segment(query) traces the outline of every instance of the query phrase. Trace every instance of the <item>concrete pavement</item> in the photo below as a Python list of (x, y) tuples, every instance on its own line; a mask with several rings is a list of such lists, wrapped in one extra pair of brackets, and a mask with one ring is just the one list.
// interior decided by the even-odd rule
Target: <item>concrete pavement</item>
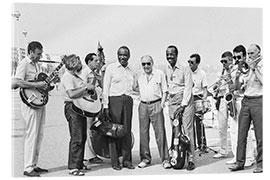
[[(49, 173), (41, 175), (43, 177), (58, 177), (69, 176), (67, 166), (68, 151), (69, 135), (67, 123), (63, 111), (63, 101), (59, 91), (54, 90), (47, 105), (47, 117), (45, 127), (44, 138), (42, 143), (39, 161), (39, 166), (43, 168), (49, 169)], [(196, 152), (196, 169), (192, 171), (187, 171), (185, 168), (181, 170), (165, 169), (161, 166), (161, 161), (159, 158), (152, 127), (150, 128), (151, 134), (151, 139), (150, 144), (152, 156), (152, 165), (144, 169), (137, 168), (134, 170), (123, 169), (120, 171), (116, 171), (111, 168), (110, 161), (111, 160), (103, 158), (104, 163), (100, 164), (91, 164), (92, 170), (86, 172), (85, 176), (106, 176), (133, 175), (167, 175), (190, 174), (209, 174), (228, 173), (232, 174), (245, 173), (252, 173), (254, 166), (239, 172), (230, 172), (225, 162), (231, 159), (232, 155), (230, 154), (229, 158), (221, 159), (214, 159), (211, 157), (215, 154), (211, 151), (200, 156)], [(20, 98), (18, 94), (18, 90), (12, 92), (13, 96), (12, 132), (12, 148), (13, 152), (12, 165), (12, 177), (25, 177), (22, 175), (23, 169), (23, 157), (24, 135), (24, 123), (21, 118), (20, 109)], [(136, 167), (140, 160), (139, 157), (139, 140), (138, 107), (137, 103), (134, 103), (133, 125), (132, 129), (135, 139), (134, 147), (132, 151), (133, 163)], [(217, 150), (218, 142), (218, 132), (212, 120), (211, 114), (209, 113), (204, 121), (207, 126), (206, 130), (207, 142), (210, 147)], [(171, 126), (166, 112), (165, 111), (167, 137), (168, 145), (170, 145), (171, 139)]]

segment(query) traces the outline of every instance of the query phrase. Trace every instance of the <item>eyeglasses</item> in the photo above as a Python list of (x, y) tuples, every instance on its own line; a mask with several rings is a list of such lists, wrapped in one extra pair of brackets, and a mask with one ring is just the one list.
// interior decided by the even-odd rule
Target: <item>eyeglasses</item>
[(236, 60), (238, 60), (242, 59), (242, 56), (238, 55), (239, 56), (234, 56), (232, 57)]
[(149, 62), (145, 62), (147, 63), (142, 63), (142, 66), (148, 65), (149, 66), (152, 64)]
[(220, 62), (223, 64), (227, 64), (229, 62), (226, 60), (221, 60)]
[(187, 62), (190, 64), (194, 65), (195, 63), (196, 65), (196, 62), (188, 60)]

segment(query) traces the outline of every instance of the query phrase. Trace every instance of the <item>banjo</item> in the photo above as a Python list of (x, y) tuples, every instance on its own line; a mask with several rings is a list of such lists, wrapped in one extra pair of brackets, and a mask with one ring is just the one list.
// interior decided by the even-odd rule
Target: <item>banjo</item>
[(33, 108), (40, 108), (47, 104), (47, 103), (49, 99), (49, 91), (50, 91), (55, 87), (49, 84), (53, 81), (56, 76), (56, 72), (59, 71), (64, 64), (64, 60), (66, 57), (65, 55), (62, 59), (62, 61), (56, 68), (49, 76), (43, 72), (39, 73), (35, 79), (30, 82), (36, 82), (45, 81), (47, 84), (46, 88), (24, 88), (20, 88), (20, 92), (19, 93), (22, 100), (25, 104)]

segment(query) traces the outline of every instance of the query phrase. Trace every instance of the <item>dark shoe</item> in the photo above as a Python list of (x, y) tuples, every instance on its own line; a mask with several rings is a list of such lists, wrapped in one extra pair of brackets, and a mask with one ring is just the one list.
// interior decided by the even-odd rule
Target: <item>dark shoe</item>
[(253, 172), (254, 173), (262, 173), (263, 172), (263, 168), (261, 167), (256, 167)]
[(90, 163), (95, 163), (100, 164), (98, 163), (103, 163), (103, 160), (100, 158), (96, 156), (97, 157), (92, 158), (87, 161)]
[(135, 169), (135, 167), (131, 164), (127, 165), (123, 165), (124, 168), (131, 169)]
[(188, 171), (193, 170), (195, 169), (195, 165), (194, 162), (190, 161), (188, 163), (187, 169)]
[(36, 167), (35, 169), (34, 167), (34, 171), (38, 173), (48, 173), (48, 170), (47, 169), (43, 169), (39, 167)]
[(119, 165), (112, 165), (112, 168), (115, 170), (121, 170), (123, 168)]
[(24, 170), (23, 175), (31, 177), (40, 177), (40, 174), (33, 170), (30, 172), (25, 171)]
[(244, 166), (241, 166), (237, 164), (234, 165), (229, 167), (229, 168), (231, 171), (235, 171), (244, 170)]

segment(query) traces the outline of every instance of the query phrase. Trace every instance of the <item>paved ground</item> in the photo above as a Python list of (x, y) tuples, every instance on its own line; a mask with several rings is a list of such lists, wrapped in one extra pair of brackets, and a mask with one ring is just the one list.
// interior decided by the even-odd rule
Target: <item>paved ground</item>
[[(59, 177), (68, 176), (67, 164), (69, 136), (67, 124), (63, 114), (63, 102), (59, 92), (55, 90), (50, 97), (47, 107), (47, 121), (46, 121), (44, 137), (42, 144), (39, 161), (39, 166), (45, 168), (49, 169), (49, 173), (41, 175), (45, 177)], [(188, 171), (185, 169), (180, 170), (166, 169), (166, 170), (161, 166), (156, 145), (152, 128), (151, 129), (151, 141), (150, 143), (153, 160), (152, 161), (152, 165), (144, 169), (137, 168), (133, 170), (124, 169), (120, 171), (116, 171), (111, 168), (109, 159), (104, 159), (104, 164), (91, 164), (92, 170), (86, 172), (86, 176), (108, 176), (131, 175), (167, 175), (190, 174), (212, 174), (227, 173), (231, 174), (252, 173), (254, 167), (249, 168), (239, 172), (230, 172), (225, 164), (232, 156), (230, 153), (229, 158), (216, 160), (211, 157), (215, 154), (212, 151), (199, 157), (197, 152), (196, 154), (196, 169), (192, 171)], [(24, 123), (21, 119), (20, 110), (20, 99), (17, 91), (12, 92), (13, 98), (12, 129), (12, 148), (13, 152), (12, 165), (12, 177), (23, 177), (22, 173), (23, 171), (23, 157)], [(206, 130), (208, 146), (217, 150), (218, 142), (218, 136), (215, 122), (212, 119), (211, 113), (209, 113), (204, 121), (207, 126)], [(135, 139), (133, 150), (133, 164), (136, 165), (139, 163), (139, 144), (138, 139), (139, 139), (137, 111), (137, 105), (135, 102), (134, 109), (133, 126), (132, 128)], [(171, 128), (168, 119), (166, 119), (167, 141), (171, 142)]]

